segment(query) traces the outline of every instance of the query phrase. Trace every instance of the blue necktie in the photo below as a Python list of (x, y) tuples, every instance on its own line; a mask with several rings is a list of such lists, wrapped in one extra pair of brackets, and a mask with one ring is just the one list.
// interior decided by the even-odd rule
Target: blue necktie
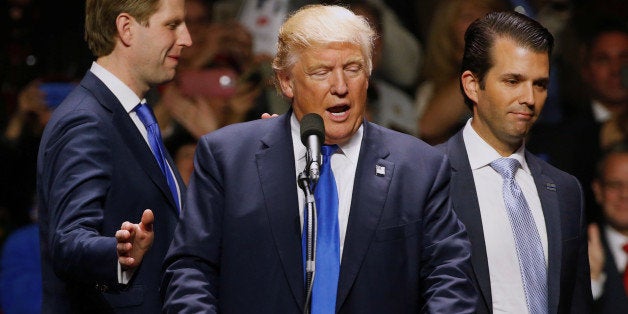
[(178, 192), (174, 177), (169, 168), (166, 156), (166, 150), (163, 144), (159, 127), (149, 106), (141, 103), (133, 110), (135, 110), (139, 118), (146, 128), (147, 129), (148, 139), (152, 152), (162, 172), (166, 178), (168, 185), (176, 204), (178, 210), (180, 210)]
[(510, 158), (499, 158), (491, 163), (491, 167), (501, 175), (503, 179), (503, 196), (511, 226), (514, 236), (519, 263), (526, 299), (528, 309), (531, 314), (548, 313), (547, 298), (548, 289), (547, 286), (547, 271), (545, 262), (543, 249), (538, 231), (530, 209), (520, 188), (516, 182), (514, 177), (516, 172), (520, 165), (517, 159)]
[(336, 298), (340, 266), (340, 252), (339, 237), (338, 214), (338, 196), (336, 184), (331, 165), (331, 155), (338, 149), (338, 145), (323, 145), (321, 149), (322, 151), (322, 167), (319, 180), (316, 186), (314, 193), (317, 210), (317, 232), (315, 273), (313, 282), (311, 314), (327, 314), (335, 312)]

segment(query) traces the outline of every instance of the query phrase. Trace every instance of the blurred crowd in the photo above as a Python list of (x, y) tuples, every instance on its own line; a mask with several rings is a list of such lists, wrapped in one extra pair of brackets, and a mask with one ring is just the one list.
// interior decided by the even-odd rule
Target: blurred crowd
[[(344, 4), (367, 18), (380, 35), (375, 45), (374, 68), (368, 92), (367, 119), (389, 128), (416, 136), (434, 145), (444, 142), (464, 125), (471, 115), (460, 94), (459, 73), (466, 28), (471, 22), (490, 11), (517, 10), (538, 20), (558, 39), (553, 55), (549, 98), (543, 113), (526, 143), (527, 148), (552, 164), (574, 175), (580, 180), (586, 196), (588, 219), (606, 226), (608, 198), (620, 196), (615, 211), (625, 210), (611, 221), (628, 236), (628, 173), (619, 171), (614, 186), (605, 184), (599, 162), (606, 153), (628, 140), (628, 2), (621, 0), (419, 0), (412, 1), (349, 0), (323, 2)], [(31, 293), (32, 286), (11, 282), (12, 274), (36, 273), (38, 260), (35, 193), (36, 159), (40, 137), (51, 113), (67, 91), (88, 69), (93, 59), (83, 41), (84, 1), (67, 5), (39, 0), (8, 0), (3, 2), (0, 30), (4, 44), (0, 56), (0, 244), (3, 250), (0, 268), (0, 309), (13, 301), (12, 294)], [(263, 112), (283, 114), (290, 106), (275, 89), (270, 63), (279, 26), (292, 10), (316, 1), (302, 0), (186, 0), (186, 23), (194, 44), (183, 51), (175, 80), (151, 91), (148, 98), (158, 120), (166, 145), (185, 180), (191, 175), (196, 142), (200, 136), (226, 125), (260, 118)], [(628, 163), (625, 152), (614, 163)], [(4, 261), (7, 256), (20, 257), (20, 262)], [(592, 258), (592, 266), (600, 268), (599, 258)], [(30, 280), (38, 282), (35, 274)]]

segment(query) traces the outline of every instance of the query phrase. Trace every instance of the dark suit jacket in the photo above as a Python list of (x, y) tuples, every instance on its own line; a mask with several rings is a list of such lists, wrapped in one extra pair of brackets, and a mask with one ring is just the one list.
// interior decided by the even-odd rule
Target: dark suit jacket
[[(188, 195), (188, 207), (183, 213), (165, 264), (166, 268), (162, 289), (165, 293), (165, 309), (170, 313), (301, 313), (305, 299), (299, 211), (289, 112), (281, 117), (233, 125), (211, 133), (200, 140)], [(415, 138), (365, 122), (341, 266), (336, 308), (338, 313), (416, 313), (420, 312), (461, 313), (473, 312), (477, 295), (469, 279), (469, 244), (464, 228), (451, 209), (448, 199), (449, 163), (441, 153)], [(385, 167), (385, 175), (376, 175), (376, 164)]]
[(606, 280), (604, 284), (602, 297), (594, 302), (594, 313), (607, 314), (623, 314), (628, 313), (628, 297), (623, 282), (623, 273), (618, 272), (618, 269), (614, 257), (611, 252), (605, 235), (604, 228), (609, 228), (604, 224), (600, 224), (601, 238), (604, 250), (605, 260), (604, 271), (606, 275)]
[[(548, 271), (549, 309), (548, 313), (590, 313), (591, 302), (590, 273), (588, 260), (586, 223), (583, 209), (582, 190), (578, 181), (574, 177), (555, 168), (526, 151), (526, 161), (530, 169), (538, 191), (545, 219), (548, 238), (549, 267)], [(473, 176), (461, 130), (446, 142), (438, 147), (445, 151), (451, 162), (452, 172), (450, 194), (453, 207), (459, 218), (466, 226), (472, 246), (472, 262), (474, 273), (474, 282), (479, 287), (480, 299), (478, 306), (478, 313), (492, 313), (492, 300), (488, 265), (479, 205)]]
[[(178, 212), (165, 178), (145, 141), (125, 110), (110, 90), (89, 71), (79, 85), (54, 112), (43, 135), (38, 158), (38, 181), (39, 213), (44, 292), (43, 311), (51, 313), (157, 313), (161, 306), (158, 290), (161, 274), (161, 265), (178, 219)], [(124, 221), (137, 223), (145, 209), (152, 209), (155, 217), (154, 242), (128, 286), (117, 285), (117, 261), (115, 233)], [(185, 185), (174, 168), (180, 188), (184, 191)], [(175, 165), (169, 157), (170, 164)]]
[(600, 147), (600, 132), (602, 125), (596, 121), (592, 109), (591, 103), (588, 102), (563, 122), (556, 124), (534, 125), (526, 141), (526, 148), (532, 153), (556, 167), (575, 176), (582, 185), (585, 198), (585, 208), (588, 222), (593, 222), (601, 219), (601, 209), (595, 199), (591, 184), (596, 174), (596, 164), (602, 155), (602, 151)]

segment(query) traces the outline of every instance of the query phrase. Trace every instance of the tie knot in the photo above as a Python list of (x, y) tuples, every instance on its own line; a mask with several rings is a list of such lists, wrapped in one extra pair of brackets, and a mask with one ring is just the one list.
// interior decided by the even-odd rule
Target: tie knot
[(322, 145), (321, 149), (321, 153), (324, 157), (328, 157), (330, 156), (338, 150), (338, 146), (334, 144), (335, 145)]
[(628, 255), (628, 243), (624, 244), (622, 247), (623, 251), (627, 253)]
[(141, 103), (134, 108), (136, 109), (134, 109), (142, 123), (148, 128), (150, 126), (157, 123), (151, 110), (150, 107), (146, 104)]
[(513, 158), (499, 158), (492, 162), (491, 162), (490, 166), (501, 175), (504, 179), (510, 179), (514, 178), (514, 174), (520, 165), (519, 161)]

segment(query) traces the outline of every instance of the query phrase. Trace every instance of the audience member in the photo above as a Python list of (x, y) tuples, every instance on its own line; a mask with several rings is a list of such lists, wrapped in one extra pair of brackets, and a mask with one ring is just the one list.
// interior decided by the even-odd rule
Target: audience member
[[(628, 66), (628, 30), (625, 23), (610, 20), (597, 25), (584, 40), (581, 74), (583, 85), (579, 89), (587, 93), (577, 102), (571, 104), (565, 112), (569, 114), (563, 123), (553, 126), (542, 125), (532, 130), (528, 143), (531, 151), (561, 169), (573, 174), (580, 180), (584, 187), (588, 220), (593, 221), (599, 217), (600, 210), (595, 201), (591, 187), (591, 183), (595, 175), (595, 164), (604, 149), (625, 138), (628, 126), (628, 86), (621, 83), (621, 68)], [(575, 89), (574, 94), (583, 95)]]
[(37, 170), (37, 186), (42, 263), (43, 295), (42, 312), (47, 313), (158, 313), (162, 307), (158, 287), (163, 259), (178, 220), (178, 216), (184, 205), (185, 185), (163, 145), (154, 117), (144, 98), (151, 86), (173, 79), (181, 50), (192, 44), (184, 19), (184, 0), (86, 0), (85, 38), (96, 59), (79, 84), (54, 111), (44, 131), (38, 155)]
[[(375, 34), (365, 19), (342, 7), (317, 5), (304, 7), (289, 18), (280, 29), (277, 55), (273, 63), (281, 93), (291, 100), (292, 109), (278, 118), (262, 119), (226, 127), (202, 137), (198, 145), (186, 209), (183, 213), (165, 263), (165, 272), (162, 288), (165, 298), (164, 313), (210, 313), (219, 311), (245, 313), (299, 313), (303, 311), (314, 313), (408, 313), (420, 311), (438, 313), (473, 313), (476, 301), (476, 293), (469, 279), (469, 245), (464, 228), (454, 214), (447, 197), (449, 170), (447, 159), (435, 149), (413, 137), (390, 130), (364, 120), (368, 81), (372, 68), (372, 44)], [(299, 122), (308, 113), (319, 114), (324, 122), (324, 150), (331, 150), (324, 158), (320, 180), (314, 192), (318, 210), (315, 270), (312, 293), (306, 283), (305, 271), (312, 269), (305, 263), (301, 226), (310, 225), (303, 220), (306, 196), (297, 189), (298, 173), (306, 165), (305, 150), (299, 135)], [(323, 204), (319, 191), (326, 189), (321, 182), (327, 182), (331, 199)]]
[(546, 100), (550, 73), (550, 57), (553, 45), (553, 38), (549, 31), (534, 20), (516, 12), (495, 12), (473, 22), (466, 31), (460, 81), (465, 102), (474, 115), (461, 130), (439, 147), (446, 151), (452, 166), (450, 197), (457, 215), (467, 228), (472, 246), (473, 281), (479, 289), (481, 298), (476, 313), (590, 313), (591, 297), (584, 206), (582, 199), (582, 189), (576, 178), (555, 168), (525, 150), (525, 138), (540, 114)]
[(32, 205), (36, 187), (36, 160), (39, 143), (45, 126), (53, 109), (46, 102), (46, 95), (41, 89), (41, 83), (38, 79), (28, 84), (19, 92), (14, 112), (10, 116), (0, 139), (2, 146), (0, 154), (4, 160), (3, 164), (4, 170), (1, 174), (0, 182), (0, 208), (7, 214), (2, 218), (6, 219), (4, 234), (0, 234), (0, 239), (13, 229), (29, 223), (28, 210)]
[(42, 286), (41, 263), (40, 255), (38, 250), (39, 246), (38, 225), (35, 223), (23, 226), (13, 232), (6, 241), (2, 249), (2, 256), (0, 260), (0, 311), (4, 314), (38, 314), (42, 313)]
[(586, 43), (582, 77), (590, 94), (590, 102), (582, 114), (587, 115), (600, 124), (599, 145), (601, 149), (605, 149), (627, 137), (625, 133), (627, 127), (628, 105), (628, 82), (622, 79), (622, 71), (628, 67), (628, 26), (625, 21), (620, 22), (616, 25), (608, 24), (600, 27), (597, 31)]
[(4, 314), (38, 314), (42, 313), (42, 281), (39, 234), (39, 229), (36, 223), (37, 218), (36, 216), (37, 210), (36, 205), (29, 210), (31, 222), (19, 228), (12, 232), (4, 244), (0, 259), (0, 312)]
[(589, 228), (589, 253), (592, 291), (594, 300), (594, 313), (604, 314), (617, 313), (628, 313), (628, 273), (626, 269), (628, 265), (628, 142), (624, 141), (617, 144), (610, 148), (598, 164), (596, 178), (593, 182), (593, 188), (597, 201), (600, 205), (603, 218), (599, 224), (592, 223)]
[(459, 91), (459, 72), (464, 46), (464, 33), (470, 23), (489, 12), (506, 9), (507, 7), (502, 0), (443, 0), (438, 3), (434, 13), (426, 45), (426, 53), (422, 76), (423, 81), (416, 91), (415, 99), (418, 116), (418, 127), (419, 137), (429, 143), (436, 144), (444, 142), (462, 127), (471, 114), (464, 102), (463, 98)]

